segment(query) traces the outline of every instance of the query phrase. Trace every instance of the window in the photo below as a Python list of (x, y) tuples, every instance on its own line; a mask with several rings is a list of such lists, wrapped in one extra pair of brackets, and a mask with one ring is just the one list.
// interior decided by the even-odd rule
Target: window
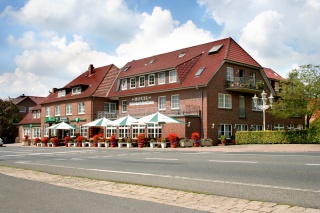
[(263, 130), (263, 126), (261, 125), (255, 125), (253, 131), (262, 131)]
[(284, 130), (284, 124), (274, 124), (274, 130), (279, 130), (277, 131), (281, 130)]
[(107, 114), (116, 114), (116, 103), (106, 102), (104, 104), (104, 112)]
[(248, 129), (248, 125), (244, 124), (237, 124), (235, 125), (236, 127), (236, 131), (247, 131)]
[(257, 101), (257, 106), (254, 105), (254, 101), (252, 99), (252, 110), (255, 111), (261, 111), (263, 110), (257, 107), (263, 105), (262, 99), (260, 98), (258, 98)]
[(83, 102), (79, 103), (78, 104), (78, 114), (85, 114), (85, 103)]
[(275, 91), (279, 91), (279, 82), (274, 82), (274, 89)]
[(151, 75), (149, 75), (148, 78), (148, 85), (151, 86), (155, 85), (155, 75), (153, 74)]
[(50, 107), (46, 107), (45, 109), (46, 113), (46, 117), (50, 117)]
[(33, 107), (28, 107), (28, 109), (29, 111), (27, 112), (31, 112), (33, 108)]
[(37, 128), (33, 128), (33, 138), (40, 138), (41, 136), (41, 131), (40, 127), (35, 127)]
[(127, 79), (122, 79), (121, 82), (122, 90), (127, 90)]
[(250, 78), (252, 81), (251, 86), (257, 85), (256, 84), (256, 80), (255, 73), (250, 73)]
[(153, 64), (155, 60), (156, 59), (152, 59), (149, 63), (149, 64)]
[(130, 138), (130, 126), (119, 126), (119, 132), (118, 137), (121, 138)]
[(172, 95), (171, 98), (171, 108), (174, 109), (179, 109), (179, 95)]
[(30, 128), (24, 128), (23, 131), (24, 136), (23, 134), (24, 137), (26, 135), (30, 136)]
[(158, 99), (158, 110), (166, 110), (166, 96), (159, 96)]
[(49, 137), (49, 129), (48, 128), (50, 127), (45, 125), (44, 128), (44, 137)]
[(225, 135), (227, 137), (225, 138), (230, 138), (232, 134), (231, 130), (232, 128), (231, 129), (231, 124), (219, 124), (218, 129), (218, 133), (219, 139), (221, 135)]
[(61, 106), (55, 106), (55, 116), (60, 116), (60, 111), (61, 113), (60, 107)]
[(137, 138), (135, 137), (139, 134), (145, 134), (145, 125), (132, 125), (132, 138)]
[(166, 73), (162, 72), (158, 74), (158, 84), (165, 84), (165, 74)]
[(122, 102), (122, 112), (126, 112), (127, 110), (127, 102), (128, 101), (124, 100)]
[(89, 137), (87, 136), (87, 132), (88, 128), (85, 126), (81, 126), (80, 129), (80, 135), (84, 137)]
[(145, 85), (145, 77), (144, 76), (140, 76), (139, 79), (139, 87), (144, 87)]
[(37, 118), (37, 111), (33, 111), (33, 118)]
[(244, 118), (245, 116), (245, 97), (243, 96), (239, 96), (239, 117), (240, 117)]
[(169, 74), (169, 83), (172, 83), (177, 81), (177, 73), (174, 69), (173, 71), (170, 71)]
[(126, 72), (130, 67), (130, 65), (129, 65), (125, 67), (123, 71), (124, 72)]
[(231, 109), (232, 107), (232, 98), (230, 94), (225, 94), (219, 93), (218, 96), (218, 107), (220, 108), (224, 108)]
[(66, 94), (66, 90), (62, 90), (58, 91), (58, 97), (64, 97)]
[(130, 78), (130, 87), (131, 89), (136, 88), (136, 79), (134, 78)]
[(161, 137), (161, 130), (162, 126), (157, 124), (148, 124), (147, 129), (148, 127), (148, 138), (157, 138)]
[(72, 105), (71, 104), (67, 104), (66, 107), (66, 115), (72, 115)]
[(106, 137), (109, 138), (112, 136), (110, 135), (116, 135), (116, 131), (117, 127), (115, 126), (108, 126), (106, 129)]
[(201, 67), (197, 72), (195, 75), (196, 76), (200, 76), (205, 69), (205, 67)]
[(75, 137), (76, 136), (75, 133), (75, 129), (70, 129), (69, 133), (70, 131), (70, 135), (68, 136), (72, 137)]
[(229, 81), (233, 81), (234, 79), (234, 72), (232, 67), (227, 67), (226, 70), (226, 80)]
[(26, 112), (26, 107), (24, 106), (18, 106), (19, 110), (19, 112), (23, 113)]
[(79, 86), (77, 87), (73, 87), (72, 90), (72, 94), (80, 94), (81, 92), (81, 87)]
[(41, 111), (39, 110), (37, 110), (37, 118), (40, 118), (41, 114)]
[(181, 52), (178, 57), (180, 58), (184, 56), (185, 54), (185, 52)]

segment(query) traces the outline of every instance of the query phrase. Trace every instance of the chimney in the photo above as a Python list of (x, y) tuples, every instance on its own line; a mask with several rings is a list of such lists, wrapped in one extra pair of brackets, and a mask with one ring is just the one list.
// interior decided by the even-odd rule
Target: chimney
[(94, 67), (91, 63), (88, 68), (88, 76), (92, 75), (94, 70)]

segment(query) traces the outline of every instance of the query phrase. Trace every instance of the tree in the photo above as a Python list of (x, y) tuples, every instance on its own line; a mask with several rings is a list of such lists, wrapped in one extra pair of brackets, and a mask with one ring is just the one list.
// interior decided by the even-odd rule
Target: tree
[(0, 97), (0, 136), (3, 136), (4, 133), (7, 133), (16, 128), (16, 127), (14, 124), (19, 122), (21, 120), (18, 107), (9, 100), (2, 100)]
[(293, 70), (288, 74), (288, 78), (280, 82), (280, 97), (275, 103), (270, 113), (278, 117), (286, 118), (290, 118), (300, 116), (306, 116), (306, 127), (309, 128), (310, 119), (320, 110), (320, 65), (310, 65), (303, 65), (298, 68)]

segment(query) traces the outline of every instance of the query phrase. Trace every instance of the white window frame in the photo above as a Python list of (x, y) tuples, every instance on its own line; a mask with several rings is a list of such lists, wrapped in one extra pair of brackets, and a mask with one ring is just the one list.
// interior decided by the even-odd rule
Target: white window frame
[(166, 76), (164, 72), (160, 72), (158, 75), (158, 84), (160, 85), (161, 84), (165, 84), (165, 80)]
[(32, 128), (32, 138), (41, 138), (41, 128), (39, 127), (36, 127)]
[(258, 107), (259, 106), (263, 105), (263, 103), (262, 98), (258, 98), (257, 101), (257, 106), (254, 105), (254, 101), (252, 99), (252, 111), (261, 111), (263, 110)]
[(49, 126), (45, 125), (44, 128), (44, 137), (49, 137)]
[(227, 109), (232, 109), (232, 98), (231, 94), (229, 94), (219, 93), (218, 96), (218, 108)]
[(166, 96), (159, 96), (158, 99), (158, 109), (159, 111), (163, 111), (166, 110)]
[(253, 72), (251, 72), (250, 75), (250, 77), (252, 81), (251, 86), (257, 85), (256, 84), (256, 74)]
[(286, 129), (285, 128), (284, 124), (274, 124), (273, 127), (273, 129), (278, 131), (282, 130)]
[(227, 139), (230, 139), (232, 134), (232, 125), (230, 124), (219, 124), (218, 127), (218, 137), (220, 138), (221, 135), (225, 135)]
[(148, 138), (160, 138), (162, 133), (162, 125), (156, 124), (148, 124), (147, 126)]
[(237, 124), (235, 125), (237, 133), (239, 131), (248, 131), (248, 125), (246, 124)]
[(145, 76), (139, 76), (139, 87), (145, 87)]
[(45, 109), (45, 113), (46, 113), (45, 117), (50, 117), (50, 107), (46, 107)]
[(37, 111), (33, 111), (33, 117), (34, 119), (37, 118)]
[(130, 78), (130, 89), (132, 89), (136, 88), (136, 78)]
[(121, 86), (122, 90), (127, 90), (127, 79), (122, 79), (121, 82)]
[(61, 109), (60, 105), (56, 106), (55, 107), (55, 116), (60, 116), (61, 114)]
[(26, 107), (24, 106), (18, 106), (19, 110), (19, 112), (24, 113), (26, 112)]
[(171, 98), (171, 109), (179, 109), (180, 107), (180, 101), (179, 94), (174, 94), (176, 95), (172, 95)]
[(110, 102), (105, 102), (104, 105), (104, 112), (108, 114), (115, 114), (116, 112), (116, 103)]
[(58, 93), (58, 97), (62, 97), (66, 96), (66, 90), (59, 90)]
[(72, 94), (81, 94), (81, 86), (76, 86), (78, 87), (73, 87), (72, 90)]
[(35, 111), (37, 112), (37, 118), (40, 118), (41, 114), (41, 111), (39, 110)]
[(234, 81), (234, 72), (233, 67), (226, 67), (226, 80), (229, 81)]
[(173, 71), (169, 71), (169, 83), (172, 83), (177, 82), (177, 71), (175, 70), (171, 70)]
[(80, 102), (79, 104), (78, 102), (78, 114), (85, 114), (85, 103), (84, 102)]
[(88, 129), (89, 128), (85, 126), (81, 126), (80, 129), (80, 135), (86, 138), (87, 138), (88, 134), (87, 136)]
[(154, 74), (150, 74), (149, 76), (148, 74), (148, 86), (154, 86), (155, 84), (155, 75)]
[(112, 134), (113, 135), (117, 135), (117, 131), (116, 133), (117, 127), (115, 126), (107, 126), (106, 131), (106, 138), (110, 138)]
[(119, 126), (118, 131), (119, 131), (118, 134), (118, 138), (130, 138), (130, 126)]
[(26, 135), (31, 136), (30, 132), (31, 134), (31, 132), (30, 128), (24, 128), (23, 131), (23, 137)]
[(139, 134), (145, 134), (145, 125), (141, 125), (139, 124), (137, 125), (132, 125), (132, 138), (137, 138), (135, 137)]
[(66, 115), (72, 115), (72, 104), (66, 104)]
[(122, 100), (122, 111), (123, 113), (127, 112), (127, 101), (126, 100)]

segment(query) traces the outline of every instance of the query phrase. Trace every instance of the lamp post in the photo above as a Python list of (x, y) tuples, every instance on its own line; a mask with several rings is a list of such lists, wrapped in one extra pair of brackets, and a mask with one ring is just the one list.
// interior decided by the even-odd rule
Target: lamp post
[[(263, 131), (265, 131), (265, 111), (271, 107), (272, 107), (272, 104), (274, 100), (274, 98), (271, 93), (270, 95), (267, 99), (267, 92), (266, 94), (264, 90), (263, 90), (262, 94), (261, 92), (262, 105), (258, 105), (258, 98), (255, 93), (253, 99), (252, 97), (254, 104), (254, 106), (257, 107), (263, 111)], [(269, 104), (268, 106), (267, 102), (269, 98)]]

